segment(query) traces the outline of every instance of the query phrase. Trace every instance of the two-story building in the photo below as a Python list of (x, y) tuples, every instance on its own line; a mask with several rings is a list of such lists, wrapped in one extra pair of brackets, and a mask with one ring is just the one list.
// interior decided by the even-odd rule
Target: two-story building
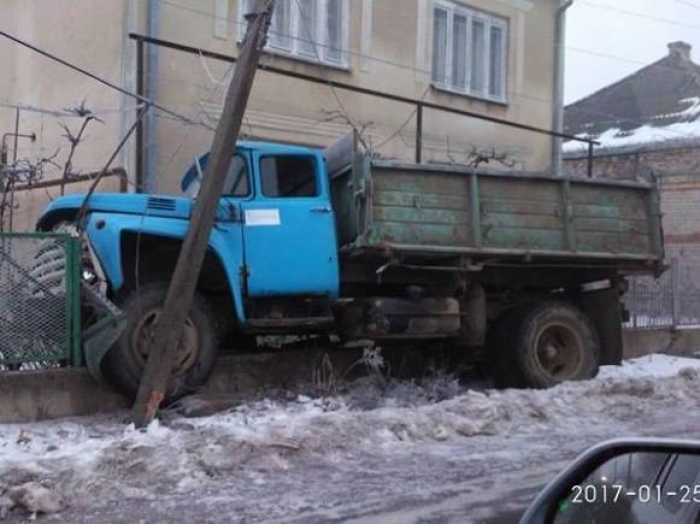
[[(364, 145), (381, 157), (414, 161), (419, 140), (424, 162), (468, 163), (478, 157), (490, 158), (494, 167), (546, 172), (556, 165), (559, 148), (551, 136), (498, 124), (493, 118), (548, 130), (557, 127), (562, 92), (564, 16), (569, 0), (278, 0), (263, 67), (258, 74), (242, 131), (248, 137), (323, 146), (354, 128), (360, 131)], [(0, 27), (135, 92), (139, 87), (147, 97), (189, 119), (190, 123), (158, 111), (150, 112), (143, 125), (143, 163), (137, 170), (134, 139), (117, 160), (132, 175), (132, 182), (152, 191), (177, 192), (180, 174), (196, 155), (208, 149), (234, 65), (203, 52), (188, 52), (146, 43), (139, 58), (132, 32), (227, 56), (238, 55), (249, 0), (63, 0), (57, 3), (38, 0), (7, 0)], [(136, 116), (136, 101), (5, 40), (0, 42), (0, 60), (7, 66), (0, 78), (0, 127), (4, 133), (15, 130), (16, 106), (20, 105), (19, 131), (38, 134), (37, 142), (20, 141), (20, 156), (66, 148), (58, 122), (77, 123), (75, 117), (49, 114), (85, 100), (105, 123), (93, 123), (72, 164), (84, 171), (98, 170)], [(413, 100), (482, 115), (491, 121), (428, 108), (419, 111)], [(315, 83), (294, 77), (315, 77)], [(286, 76), (270, 69), (293, 72)], [(333, 87), (332, 82), (353, 88)]]

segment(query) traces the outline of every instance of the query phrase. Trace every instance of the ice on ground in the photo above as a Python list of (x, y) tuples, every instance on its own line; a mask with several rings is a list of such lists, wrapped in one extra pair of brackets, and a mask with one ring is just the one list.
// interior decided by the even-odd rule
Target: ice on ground
[(623, 366), (605, 366), (600, 370), (599, 378), (605, 378), (626, 377), (630, 378), (637, 377), (670, 377), (676, 375), (682, 370), (687, 368), (692, 369), (700, 369), (700, 359), (657, 354), (650, 355), (623, 362)]
[(485, 442), (496, 450), (506, 450), (515, 438), (533, 442), (545, 447), (587, 435), (608, 434), (612, 429), (632, 435), (656, 413), (667, 413), (671, 410), (697, 410), (700, 405), (700, 360), (657, 355), (627, 362), (622, 367), (604, 368), (596, 380), (565, 384), (549, 390), (470, 390), (443, 376), (415, 383), (390, 383), (386, 390), (370, 378), (350, 384), (342, 394), (323, 398), (268, 399), (241, 405), (224, 413), (198, 419), (178, 419), (153, 424), (144, 432), (127, 425), (127, 414), (37, 423), (0, 425), (0, 480), (11, 487), (35, 481), (58, 491), (60, 496), (78, 508), (95, 500), (154, 499), (165, 493), (191, 493), (244, 474), (254, 484), (311, 460), (329, 462), (349, 460), (360, 455), (392, 455), (456, 442), (468, 450), (472, 439), (480, 439), (473, 452), (477, 457), (484, 453)]

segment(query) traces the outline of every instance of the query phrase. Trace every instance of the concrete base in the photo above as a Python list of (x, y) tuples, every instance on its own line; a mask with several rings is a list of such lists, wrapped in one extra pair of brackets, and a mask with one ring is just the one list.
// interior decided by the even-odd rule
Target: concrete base
[[(347, 350), (328, 352), (320, 350), (295, 350), (235, 356), (222, 356), (217, 363), (213, 375), (201, 393), (210, 396), (220, 395), (229, 398), (244, 398), (263, 388), (293, 388), (300, 383), (311, 384), (320, 391), (330, 388), (336, 379), (346, 378), (349, 370), (363, 372), (364, 366), (353, 366), (361, 357), (361, 350)], [(127, 409), (131, 405), (130, 401), (107, 387), (96, 384), (85, 369), (64, 368), (32, 372), (0, 372), (0, 423), (26, 422), (70, 416), (78, 416)], [(657, 352), (679, 355), (690, 355), (700, 350), (700, 330), (624, 330), (624, 358), (633, 358)]]
[(113, 391), (94, 382), (85, 369), (69, 368), (56, 369), (27, 372), (8, 372), (0, 374), (0, 423), (27, 422), (76, 415), (85, 415), (100, 412), (108, 412), (129, 407), (126, 399)]
[[(0, 423), (25, 422), (72, 416), (80, 416), (126, 409), (132, 405), (130, 401), (107, 387), (95, 383), (85, 368), (63, 368), (31, 372), (0, 372)], [(225, 395), (229, 398), (250, 395), (256, 390), (271, 387), (291, 387), (302, 382), (315, 384), (321, 390), (337, 377), (342, 377), (347, 369), (362, 355), (356, 350), (335, 351), (330, 354), (317, 350), (313, 351), (287, 351), (276, 353), (262, 353), (258, 355), (222, 356), (217, 363), (213, 375), (201, 393), (205, 395)]]
[(623, 330), (624, 352), (624, 358), (629, 359), (655, 353), (663, 353), (681, 356), (694, 354), (700, 351), (700, 330), (696, 329), (680, 330), (665, 329), (635, 330)]

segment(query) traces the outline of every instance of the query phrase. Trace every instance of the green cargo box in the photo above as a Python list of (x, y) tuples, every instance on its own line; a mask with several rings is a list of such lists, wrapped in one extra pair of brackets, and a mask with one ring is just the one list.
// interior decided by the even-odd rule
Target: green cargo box
[(332, 178), (334, 205), (336, 209), (340, 242), (344, 252), (358, 254), (380, 250), (403, 255), (462, 255), (474, 260), (509, 257), (565, 260), (569, 263), (604, 264), (622, 268), (659, 271), (663, 261), (663, 249), (659, 195), (655, 184), (618, 181), (605, 179), (577, 179), (508, 173), (483, 172), (454, 166), (414, 165), (371, 161), (363, 155), (356, 155), (352, 168), (336, 173)]

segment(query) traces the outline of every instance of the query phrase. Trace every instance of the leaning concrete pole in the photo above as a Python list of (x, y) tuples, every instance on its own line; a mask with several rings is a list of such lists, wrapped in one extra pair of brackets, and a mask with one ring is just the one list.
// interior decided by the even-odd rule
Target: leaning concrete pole
[(176, 264), (144, 370), (133, 411), (133, 421), (138, 428), (148, 425), (154, 418), (164, 397), (185, 320), (191, 307), (196, 286), (207, 250), (210, 234), (215, 221), (217, 208), (224, 188), (225, 179), (239, 132), (271, 21), (275, 0), (256, 0), (251, 14), (247, 16), (248, 29), (226, 98), (222, 114), (213, 141), (210, 158), (204, 174), (199, 194), (194, 205), (191, 221)]

